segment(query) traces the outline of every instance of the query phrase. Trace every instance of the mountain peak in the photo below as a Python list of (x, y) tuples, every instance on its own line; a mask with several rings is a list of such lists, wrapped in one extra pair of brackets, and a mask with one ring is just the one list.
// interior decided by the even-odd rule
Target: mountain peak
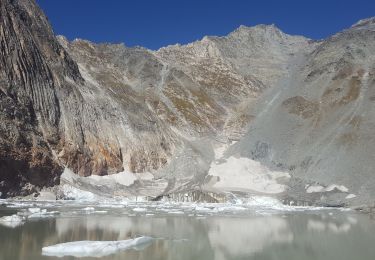
[(241, 32), (258, 31), (276, 31), (281, 32), (281, 30), (274, 24), (257, 24), (259, 25), (251, 26), (241, 25), (236, 29), (232, 32)]
[(375, 30), (375, 17), (369, 17), (371, 18), (362, 19), (358, 21), (358, 22), (351, 26), (351, 28), (358, 29), (364, 29), (371, 30)]

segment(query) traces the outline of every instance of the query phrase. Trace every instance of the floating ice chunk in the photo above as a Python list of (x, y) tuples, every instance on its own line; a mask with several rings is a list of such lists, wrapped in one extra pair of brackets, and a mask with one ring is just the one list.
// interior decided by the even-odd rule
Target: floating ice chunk
[(195, 209), (195, 211), (206, 212), (212, 210), (209, 208), (200, 206), (196, 206)]
[(96, 207), (105, 208), (124, 208), (125, 206), (126, 205), (116, 204), (101, 204), (103, 205), (99, 205)]
[(166, 213), (171, 214), (181, 215), (184, 214), (184, 213), (185, 212), (176, 210), (174, 211), (170, 211)]
[(356, 197), (356, 195), (354, 194), (349, 194), (344, 198), (347, 199), (351, 199)]
[(9, 208), (17, 208), (32, 207), (34, 206), (34, 204), (29, 202), (11, 202), (6, 206)]
[(116, 241), (79, 241), (63, 243), (50, 246), (42, 248), (42, 254), (46, 256), (51, 256), (62, 257), (66, 256), (83, 257), (101, 257), (110, 255), (120, 251), (122, 251), (133, 248), (134, 249), (139, 250), (143, 249), (151, 244), (155, 239), (151, 237), (144, 236), (133, 239), (124, 240)]
[(39, 208), (28, 208), (28, 211), (31, 213), (37, 213), (41, 212), (41, 209)]
[(135, 212), (145, 212), (148, 210), (145, 208), (133, 208), (132, 210)]
[(105, 214), (109, 212), (107, 211), (99, 210), (101, 211), (94, 211), (94, 213), (99, 214)]
[(312, 185), (310, 186), (306, 189), (307, 194), (308, 193), (324, 192), (322, 191), (324, 191), (324, 187), (319, 185)]
[[(45, 209), (41, 209), (37, 210), (37, 208), (33, 208), (32, 211), (35, 212), (28, 216), (28, 219), (46, 218), (48, 218), (52, 217), (57, 214), (59, 214), (59, 212), (57, 211), (49, 211), (49, 212)], [(31, 213), (30, 209), (29, 210)]]
[(91, 207), (86, 207), (81, 210), (85, 211), (95, 211), (95, 208)]
[(23, 224), (24, 222), (24, 218), (16, 214), (14, 215), (1, 217), (0, 220), (0, 225), (6, 226), (7, 227), (14, 228)]
[(246, 210), (246, 208), (245, 207), (237, 206), (233, 206), (230, 205), (226, 206), (222, 206), (217, 208), (218, 213), (219, 212), (228, 211), (239, 211)]
[(336, 189), (342, 192), (348, 192), (349, 190), (349, 189), (342, 185), (339, 185), (333, 184), (331, 185), (330, 185), (324, 190), (329, 191), (334, 191), (332, 190)]

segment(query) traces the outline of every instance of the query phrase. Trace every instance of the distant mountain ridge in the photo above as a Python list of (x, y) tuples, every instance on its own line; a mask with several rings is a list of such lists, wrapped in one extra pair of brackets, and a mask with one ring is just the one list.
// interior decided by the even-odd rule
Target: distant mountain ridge
[[(81, 176), (117, 174), (150, 174), (154, 177), (149, 180), (140, 179), (128, 187), (109, 188), (109, 193), (120, 193), (125, 196), (137, 194), (154, 197), (192, 191), (223, 193), (217, 186), (221, 181), (209, 172), (215, 162), (223, 166), (235, 158), (260, 162), (270, 170), (287, 172), (291, 177), (281, 181), (286, 188), (276, 196), (287, 202), (291, 200), (317, 204), (350, 204), (370, 203), (374, 197), (375, 178), (372, 173), (374, 162), (371, 158), (374, 135), (371, 130), (375, 120), (373, 115), (374, 59), (374, 18), (362, 20), (348, 29), (322, 41), (313, 41), (304, 37), (285, 34), (274, 25), (242, 26), (224, 37), (206, 36), (201, 40), (185, 45), (171, 45), (154, 51), (139, 47), (129, 48), (122, 44), (96, 44), (80, 39), (71, 42), (62, 36), (55, 37), (47, 19), (33, 0), (5, 0), (0, 3), (1, 16), (0, 22), (0, 190), (3, 196), (26, 195), (57, 184), (64, 169), (69, 169)], [(321, 192), (307, 193), (309, 186), (322, 186)], [(335, 184), (345, 186), (349, 191), (327, 188)], [(217, 158), (213, 153), (219, 149), (227, 150)]]

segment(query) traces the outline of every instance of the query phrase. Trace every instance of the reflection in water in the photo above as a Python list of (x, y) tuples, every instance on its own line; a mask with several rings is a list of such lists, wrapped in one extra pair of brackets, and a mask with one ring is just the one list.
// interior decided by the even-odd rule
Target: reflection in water
[(290, 230), (287, 221), (280, 217), (275, 216), (263, 217), (265, 216), (248, 219), (228, 218), (213, 219), (209, 224), (208, 234), (211, 245), (216, 248), (215, 253), (215, 260), (228, 259), (228, 257), (243, 256), (249, 256), (256, 252), (262, 251), (265, 247), (274, 243), (287, 243), (293, 241), (293, 235)]
[[(185, 215), (171, 216), (162, 215), (146, 216), (128, 216), (118, 212), (114, 213), (109, 211), (108, 215), (84, 215), (68, 216), (28, 222), (23, 225), (12, 229), (0, 225), (0, 259), (14, 260), (19, 259), (57, 259), (53, 257), (40, 255), (42, 247), (73, 241), (91, 240), (98, 241), (113, 241), (131, 239), (142, 235), (157, 238), (154, 242), (146, 247), (132, 249), (106, 256), (100, 259), (134, 259), (145, 260), (158, 259), (162, 260), (189, 259), (219, 260), (226, 259), (326, 259), (359, 259), (363, 260), (374, 259), (375, 251), (373, 244), (375, 244), (375, 224), (367, 216), (336, 212), (332, 215), (323, 212), (284, 214), (280, 213), (267, 216), (250, 215), (190, 217)], [(69, 257), (64, 257), (59, 259), (76, 259)]]

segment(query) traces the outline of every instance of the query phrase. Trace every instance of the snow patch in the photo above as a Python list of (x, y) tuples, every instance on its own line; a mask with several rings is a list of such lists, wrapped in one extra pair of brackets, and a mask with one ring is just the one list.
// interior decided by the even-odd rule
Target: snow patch
[(97, 196), (91, 192), (88, 191), (84, 191), (67, 184), (65, 184), (61, 186), (61, 190), (63, 194), (65, 199), (71, 200), (88, 201), (93, 201), (97, 200)]
[(136, 175), (133, 173), (124, 171), (116, 174), (115, 174), (103, 176), (92, 175), (88, 177), (87, 178), (95, 181), (99, 183), (103, 181), (103, 180), (112, 181), (119, 184), (126, 186), (129, 186), (133, 184), (138, 179)]
[(217, 160), (223, 157), (224, 154), (228, 147), (228, 145), (223, 145), (221, 146), (220, 146), (214, 149), (215, 159)]
[(238, 158), (231, 156), (225, 162), (220, 164), (212, 163), (208, 175), (216, 177), (216, 181), (211, 187), (228, 191), (253, 191), (268, 194), (282, 193), (285, 189), (285, 185), (280, 184), (276, 181), (281, 178), (290, 178), (290, 174), (286, 172), (272, 171), (270, 170), (259, 162), (246, 158)]
[(312, 185), (307, 187), (306, 189), (306, 193), (312, 193), (323, 192), (327, 192), (335, 190), (335, 189), (341, 192), (348, 192), (349, 190), (348, 188), (342, 185), (339, 185), (333, 184), (326, 187), (326, 188), (320, 185)]

